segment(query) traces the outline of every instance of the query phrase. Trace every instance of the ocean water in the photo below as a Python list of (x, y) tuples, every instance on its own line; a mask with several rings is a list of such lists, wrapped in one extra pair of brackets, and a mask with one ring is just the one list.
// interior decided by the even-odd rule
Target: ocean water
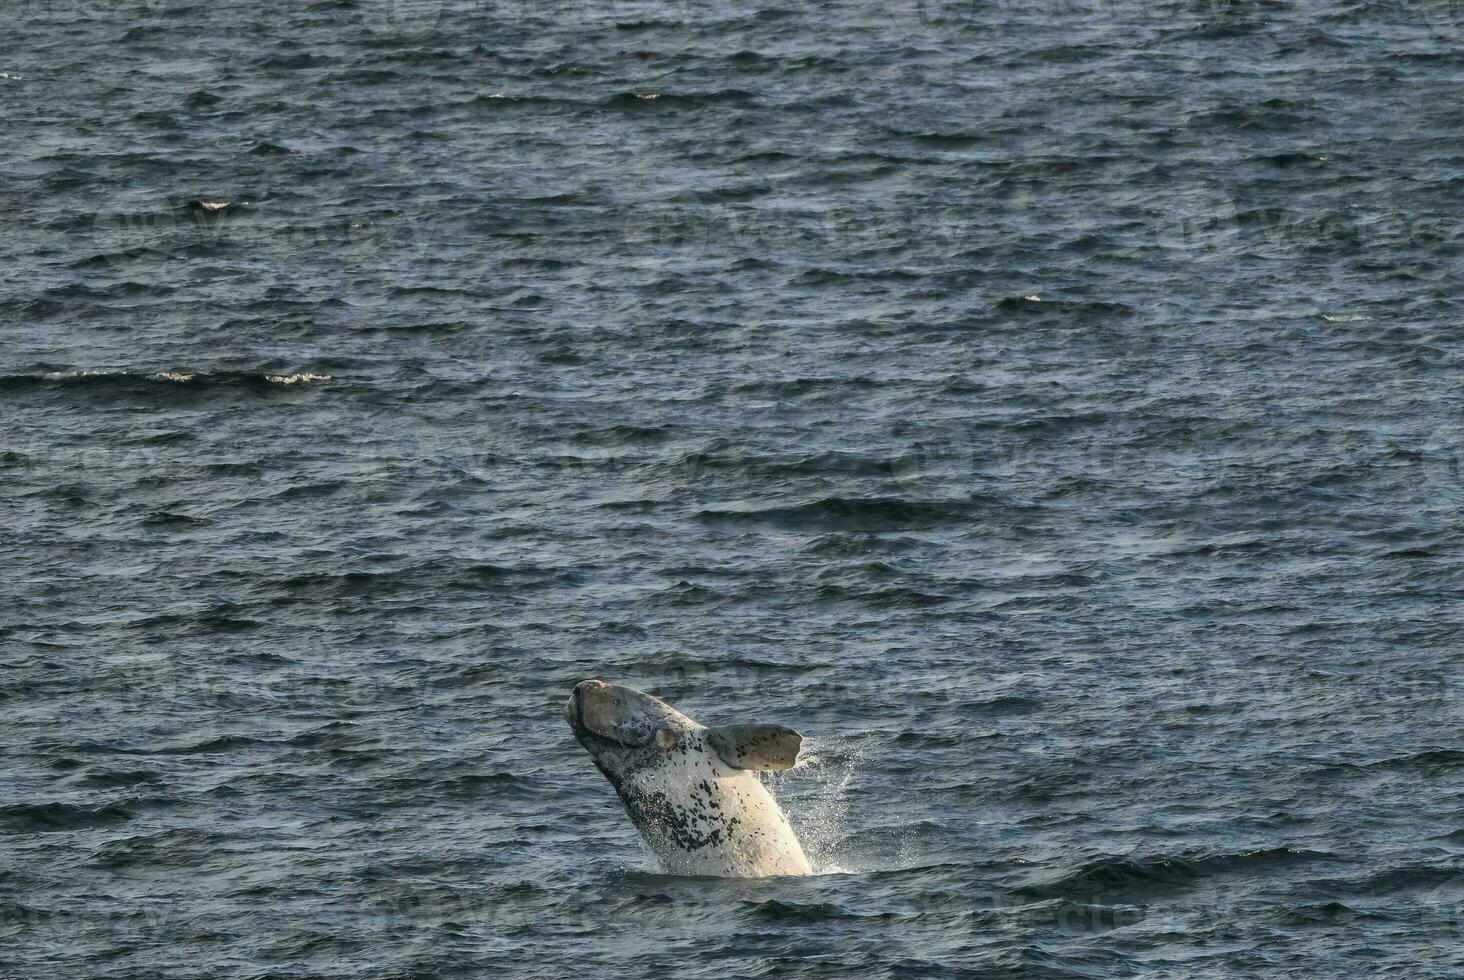
[[(1099, 0), (483, 3), (18, 0), (0, 45), (0, 975), (7, 977), (709, 977), (1457, 977), (1464, 973), (1464, 808), (1460, 604), (1464, 581), (1460, 296), (1464, 7), (1440, 0)], [(590, 675), (645, 688), (706, 723), (780, 721), (806, 734), (805, 765), (771, 780), (822, 873), (802, 879), (712, 880), (661, 875), (559, 713), (573, 683)]]

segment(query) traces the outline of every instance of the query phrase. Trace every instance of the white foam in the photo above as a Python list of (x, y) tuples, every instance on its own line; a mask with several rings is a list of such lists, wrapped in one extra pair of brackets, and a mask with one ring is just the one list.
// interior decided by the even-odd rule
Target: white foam
[(265, 380), (270, 383), (288, 385), (304, 383), (327, 381), (333, 380), (333, 375), (321, 375), (306, 373), (298, 373), (289, 375), (266, 375)]
[(42, 375), (43, 380), (69, 380), (81, 378), (103, 376), (108, 372), (92, 370), (81, 370), (72, 372), (49, 372)]

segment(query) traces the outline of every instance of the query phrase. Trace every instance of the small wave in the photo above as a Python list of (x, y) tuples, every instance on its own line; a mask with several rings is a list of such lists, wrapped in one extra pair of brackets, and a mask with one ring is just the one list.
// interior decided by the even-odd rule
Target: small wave
[(1459, 768), (1464, 765), (1464, 750), (1452, 749), (1430, 749), (1423, 751), (1370, 764), (1367, 768), (1378, 769), (1414, 770), (1426, 773), (1440, 772)]
[(852, 498), (831, 496), (806, 503), (771, 507), (750, 506), (701, 510), (697, 516), (705, 520), (748, 522), (823, 529), (887, 530), (928, 527), (968, 520), (980, 513), (976, 499), (941, 501), (926, 501), (889, 497)]
[(1255, 870), (1262, 870), (1294, 864), (1321, 861), (1338, 861), (1344, 859), (1332, 853), (1301, 848), (1279, 847), (1249, 849), (1238, 852), (1209, 855), (1196, 859), (1195, 865), (1205, 871), (1245, 872)]
[(965, 709), (978, 716), (987, 717), (999, 717), (1029, 714), (1043, 707), (1043, 702), (1038, 699), (1016, 695), (994, 697), (988, 700), (967, 702)]
[(45, 371), (23, 374), (0, 375), (0, 392), (22, 392), (30, 390), (85, 388), (104, 390), (144, 392), (168, 387), (182, 390), (226, 387), (261, 388), (276, 385), (291, 385), (333, 381), (333, 375), (316, 373), (271, 374), (229, 371), (207, 372), (184, 370), (167, 370), (144, 372), (79, 369), (67, 371)]
[(483, 563), (446, 564), (442, 562), (425, 562), (392, 570), (331, 573), (305, 573), (273, 580), (269, 585), (281, 595), (279, 601), (292, 603), (307, 595), (314, 601), (346, 597), (381, 599), (386, 597), (447, 589), (490, 592), (520, 592), (560, 585), (573, 580), (573, 570), (552, 566), (507, 566)]
[(161, 510), (148, 513), (141, 521), (144, 526), (153, 527), (206, 527), (214, 524), (211, 520), (190, 515)]
[(266, 740), (245, 736), (223, 735), (196, 742), (163, 746), (151, 749), (137, 750), (129, 750), (127, 754), (186, 755), (220, 753), (232, 751), (240, 748), (251, 747), (267, 744)]
[(721, 594), (714, 590), (682, 579), (668, 588), (655, 593), (648, 598), (652, 604), (674, 606), (701, 605), (721, 599)]
[(195, 867), (219, 846), (221, 836), (212, 833), (174, 828), (150, 834), (142, 834), (108, 842), (94, 853), (90, 863), (98, 867), (113, 870), (142, 865), (149, 868), (168, 867), (182, 868)]
[(1195, 864), (1180, 857), (1162, 857), (1146, 858), (1102, 858), (1088, 863), (1072, 873), (1050, 882), (1036, 883), (1020, 888), (1019, 892), (1039, 897), (1071, 897), (1099, 892), (1111, 892), (1137, 889), (1152, 890), (1186, 884), (1202, 875), (1202, 870)]
[(1326, 888), (1343, 893), (1362, 896), (1371, 901), (1384, 895), (1442, 891), (1455, 892), (1464, 888), (1464, 876), (1457, 868), (1446, 865), (1413, 864), (1391, 867), (1382, 871), (1345, 879), (1330, 879), (1324, 883)]
[(121, 788), (161, 781), (161, 774), (148, 770), (135, 769), (133, 770), (108, 770), (84, 773), (76, 778), (76, 782), (81, 785), (112, 788)]
[(1279, 920), (1283, 925), (1297, 927), (1316, 926), (1331, 927), (1359, 920), (1384, 920), (1391, 917), (1371, 911), (1357, 909), (1340, 902), (1328, 901), (1329, 902), (1305, 904), (1287, 909), (1280, 913)]
[(891, 745), (904, 748), (928, 749), (949, 748), (958, 746), (966, 743), (967, 739), (962, 736), (944, 736), (926, 732), (905, 731), (896, 736)]
[(696, 106), (751, 102), (756, 99), (753, 93), (740, 89), (726, 89), (706, 92), (684, 93), (672, 93), (645, 91), (619, 93), (604, 100), (603, 105), (610, 108), (645, 108), (649, 106), (679, 105)]
[(274, 54), (258, 62), (257, 67), (266, 71), (273, 70), (291, 71), (295, 70), (333, 66), (337, 61), (327, 55), (308, 52), (291, 54)]
[(510, 772), (472, 773), (433, 782), (432, 786), (446, 798), (457, 800), (502, 800), (510, 798), (533, 799), (538, 793), (538, 781)]
[(866, 914), (861, 914), (834, 903), (801, 904), (773, 899), (760, 902), (745, 902), (741, 904), (742, 913), (749, 918), (765, 922), (792, 923), (816, 923), (871, 918)]
[(44, 833), (65, 831), (112, 824), (133, 819), (134, 813), (123, 806), (115, 803), (89, 807), (72, 803), (49, 802), (42, 803), (13, 804), (0, 807), (0, 825), (6, 825), (14, 832)]
[(818, 587), (816, 594), (821, 602), (853, 602), (863, 607), (891, 609), (920, 608), (935, 606), (953, 601), (954, 596), (912, 588), (901, 587), (863, 588), (841, 584), (828, 584)]
[(1092, 317), (1122, 317), (1132, 315), (1135, 311), (1133, 307), (1125, 303), (1099, 300), (1087, 301), (1059, 300), (1044, 299), (1035, 293), (1017, 296), (1005, 297), (996, 303), (996, 309), (1000, 312), (1025, 312), (1060, 315), (1077, 319)]
[(914, 132), (887, 129), (886, 131), (892, 138), (907, 140), (916, 144), (935, 149), (961, 149), (971, 147), (991, 138), (990, 134), (969, 132), (940, 132), (936, 131)]
[[(693, 472), (708, 470), (749, 473), (773, 476), (816, 474), (844, 474), (860, 476), (884, 476), (894, 471), (890, 460), (861, 453), (834, 450), (781, 457), (769, 456), (745, 456), (715, 451), (727, 447), (717, 446), (686, 454), (675, 461), (677, 465)], [(745, 390), (763, 394), (768, 388), (758, 384), (748, 384)]]
[(1255, 873), (1295, 863), (1323, 860), (1336, 860), (1336, 856), (1322, 852), (1278, 847), (1223, 854), (1194, 856), (1162, 855), (1143, 857), (1105, 857), (1087, 863), (1074, 872), (1053, 881), (1030, 884), (1020, 889), (1022, 893), (1042, 897), (1072, 897), (1108, 892), (1160, 892), (1179, 887), (1187, 887), (1198, 879), (1219, 874), (1240, 874)]

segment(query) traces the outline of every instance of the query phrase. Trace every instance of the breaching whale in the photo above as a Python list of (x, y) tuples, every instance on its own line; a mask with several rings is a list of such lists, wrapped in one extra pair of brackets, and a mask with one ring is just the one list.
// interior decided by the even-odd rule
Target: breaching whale
[(574, 687), (564, 714), (575, 736), (617, 792), (631, 818), (666, 873), (740, 877), (810, 874), (812, 869), (786, 816), (754, 772), (789, 769), (795, 764), (802, 737), (791, 729), (768, 724), (704, 727), (652, 695), (630, 688), (587, 679)]

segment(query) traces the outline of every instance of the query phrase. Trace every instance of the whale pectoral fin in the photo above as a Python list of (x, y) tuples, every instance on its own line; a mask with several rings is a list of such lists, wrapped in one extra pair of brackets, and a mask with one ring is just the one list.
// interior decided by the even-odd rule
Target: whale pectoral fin
[(736, 768), (747, 770), (774, 771), (790, 769), (796, 762), (801, 743), (801, 736), (796, 732), (783, 726), (768, 724), (716, 726), (706, 730), (707, 740), (725, 762)]

